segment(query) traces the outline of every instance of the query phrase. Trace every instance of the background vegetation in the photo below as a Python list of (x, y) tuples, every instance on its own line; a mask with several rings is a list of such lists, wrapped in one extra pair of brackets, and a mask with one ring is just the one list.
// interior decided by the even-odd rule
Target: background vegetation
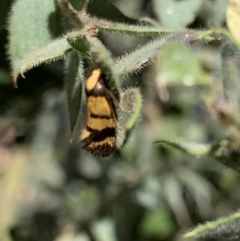
[[(16, 1), (2, 0), (0, 4), (0, 187), (0, 240), (35, 241), (98, 241), (139, 240), (143, 241), (172, 240), (182, 240), (185, 233), (193, 240), (200, 238), (204, 240), (230, 238), (239, 238), (239, 212), (230, 216), (189, 231), (198, 224), (228, 215), (239, 208), (239, 119), (239, 73), (238, 26), (237, 1), (217, 0), (141, 0), (135, 1), (113, 0), (114, 7), (106, 0), (91, 0), (86, 10), (90, 17), (74, 15), (78, 10), (81, 14), (84, 1), (20, 0)], [(120, 90), (138, 87), (142, 96), (141, 116), (138, 112), (132, 114), (134, 123), (128, 143), (108, 159), (98, 159), (82, 151), (77, 140), (85, 124), (85, 99), (81, 95), (81, 85), (79, 85), (79, 96), (72, 95), (71, 79), (85, 79), (87, 72), (76, 77), (75, 73), (87, 68), (95, 55), (99, 57), (106, 69), (116, 75), (115, 88), (120, 81)], [(89, 60), (80, 64), (73, 54), (80, 53)], [(95, 38), (95, 33), (88, 30), (98, 30), (99, 43)], [(68, 53), (70, 47), (76, 51)], [(12, 82), (19, 87), (14, 89)], [(64, 57), (61, 61), (52, 61)], [(101, 41), (106, 48), (100, 46)]]

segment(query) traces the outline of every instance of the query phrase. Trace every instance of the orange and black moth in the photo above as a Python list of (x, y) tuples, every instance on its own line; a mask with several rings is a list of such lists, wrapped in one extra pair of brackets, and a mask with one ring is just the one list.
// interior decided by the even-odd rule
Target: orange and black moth
[(83, 131), (80, 137), (82, 144), (82, 148), (96, 156), (102, 157), (106, 157), (112, 154), (116, 147), (116, 136), (117, 120), (116, 105), (116, 101), (108, 85), (108, 81), (106, 76), (101, 69), (94, 69), (88, 79), (87, 79), (85, 87), (87, 106), (87, 122), (86, 127)]

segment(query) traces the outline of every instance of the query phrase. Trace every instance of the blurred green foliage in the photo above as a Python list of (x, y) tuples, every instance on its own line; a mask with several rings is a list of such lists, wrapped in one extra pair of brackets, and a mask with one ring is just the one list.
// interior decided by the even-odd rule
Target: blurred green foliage
[[(132, 241), (182, 240), (184, 232), (195, 225), (227, 215), (239, 207), (239, 176), (227, 167), (239, 171), (239, 99), (238, 82), (239, 44), (226, 29), (226, 9), (232, 13), (232, 1), (218, 0), (212, 1), (140, 0), (136, 1), (116, 0), (111, 4), (106, 0), (92, 0), (87, 7), (84, 0), (72, 0), (73, 11), (65, 6), (70, 1), (30, 0), (4, 1), (0, 3), (0, 188), (0, 240), (5, 241)], [(132, 102), (130, 119), (122, 118), (122, 122), (133, 131), (124, 147), (119, 149), (108, 159), (96, 158), (81, 150), (78, 139), (85, 122), (85, 99), (82, 93), (85, 79), (88, 74), (82, 71), (91, 64), (83, 61), (82, 57), (95, 59), (100, 56), (105, 70), (114, 73), (113, 84), (122, 97), (138, 91), (130, 98)], [(235, 238), (239, 223), (231, 220), (229, 224), (211, 232), (208, 225), (198, 228), (192, 236), (201, 238), (216, 237)], [(92, 16), (87, 20), (99, 30), (98, 39), (88, 34), (88, 30), (94, 27), (73, 14), (84, 9)], [(46, 65), (40, 65), (66, 56), (65, 63), (59, 61)], [(83, 26), (88, 29), (71, 32), (77, 26)], [(17, 80), (18, 88), (14, 90), (11, 79)], [(137, 101), (143, 103), (141, 116), (139, 109), (142, 104), (136, 105)], [(211, 226), (216, 227), (224, 222), (219, 221)], [(236, 29), (230, 25), (233, 36)], [(129, 132), (119, 129), (128, 136)], [(233, 217), (238, 221), (238, 214)], [(121, 88), (127, 88), (124, 93)]]

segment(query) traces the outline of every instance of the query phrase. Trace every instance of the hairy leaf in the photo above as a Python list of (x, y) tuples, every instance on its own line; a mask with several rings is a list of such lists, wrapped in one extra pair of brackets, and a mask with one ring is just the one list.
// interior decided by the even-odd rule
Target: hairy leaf
[(56, 10), (54, 0), (18, 0), (14, 5), (10, 16), (9, 27), (10, 36), (9, 39), (9, 56), (11, 61), (12, 73), (15, 80), (19, 73), (19, 62), (21, 62), (25, 55), (39, 49), (47, 44), (49, 44), (54, 36), (59, 33), (57, 26), (59, 22), (59, 15), (56, 14)]
[(138, 48), (138, 49), (131, 53), (116, 59), (113, 66), (116, 73), (120, 75), (125, 76), (131, 73), (135, 73), (139, 71), (147, 65), (149, 64), (150, 60), (157, 56), (161, 47), (165, 42), (166, 44), (166, 37), (159, 39), (151, 41), (145, 45)]
[(19, 74), (23, 75), (24, 73), (32, 68), (37, 66), (43, 63), (48, 63), (52, 61), (54, 61), (64, 57), (67, 52), (71, 50), (71, 46), (68, 43), (64, 37), (63, 38), (57, 39), (51, 42), (42, 48), (39, 49), (35, 51), (29, 53), (24, 56), (19, 62), (19, 66), (17, 65), (16, 64), (15, 71), (14, 81), (16, 85), (17, 78)]
[(187, 238), (193, 237), (197, 239), (207, 240), (212, 239), (218, 239), (216, 240), (223, 239), (228, 239), (235, 240), (239, 239), (240, 227), (240, 212), (237, 212), (227, 217), (221, 218), (215, 221), (209, 222), (205, 222), (207, 223), (198, 226), (191, 231), (185, 234), (184, 237)]
[(121, 95), (121, 99), (117, 113), (119, 118), (118, 120), (117, 141), (117, 147), (120, 148), (125, 144), (128, 139), (131, 132), (134, 128), (139, 120), (141, 115), (142, 103), (142, 97), (138, 88), (131, 88), (124, 91)]
[(202, 156), (210, 153), (211, 149), (211, 145), (203, 144), (188, 142), (181, 140), (177, 141), (163, 140), (158, 140), (160, 141), (156, 141), (153, 143), (160, 144), (164, 144), (170, 146), (179, 150), (185, 153), (195, 156)]
[(174, 33), (180, 31), (178, 30), (168, 29), (157, 26), (148, 25), (144, 24), (140, 25), (141, 24), (136, 25), (132, 25), (115, 22), (111, 22), (106, 20), (100, 19), (91, 19), (92, 23), (98, 28), (101, 30), (112, 33), (121, 34), (135, 35), (144, 36), (155, 36)]
[(82, 94), (82, 84), (84, 77), (84, 72), (82, 63), (81, 56), (77, 51), (73, 51), (67, 55), (66, 63), (65, 70), (66, 68), (65, 82), (65, 86), (67, 97), (68, 103), (68, 107), (70, 122), (70, 129), (72, 135), (77, 119), (78, 115), (80, 111), (81, 102)]
[(165, 36), (151, 41), (145, 45), (138, 48), (138, 49), (131, 53), (121, 57), (115, 60), (114, 65), (114, 69), (117, 74), (123, 76), (127, 75), (131, 73), (135, 73), (139, 71), (144, 67), (149, 64), (151, 60), (152, 60), (158, 55), (161, 53), (163, 48), (170, 42), (174, 42), (186, 44), (197, 40), (201, 33), (201, 32), (192, 31), (188, 30), (185, 30), (180, 33), (174, 34), (173, 34), (169, 36)]
[(233, 107), (237, 114), (240, 112), (240, 81), (239, 83), (240, 75), (240, 51), (234, 43), (233, 43), (229, 40), (225, 40), (225, 42), (223, 45), (221, 53), (222, 71), (224, 90), (225, 97), (228, 103)]
[(209, 156), (213, 157), (218, 161), (228, 167), (238, 172), (240, 172), (240, 141), (236, 139), (235, 141), (233, 137), (226, 139), (220, 141), (214, 145), (212, 145), (211, 150), (209, 154)]
[(230, 139), (224, 139), (216, 143), (212, 144), (203, 144), (188, 142), (181, 140), (180, 141), (162, 140), (154, 141), (156, 142), (153, 143), (162, 145), (162, 144), (170, 146), (187, 154), (197, 157), (202, 157), (207, 156), (213, 158), (219, 162), (232, 169), (238, 172), (240, 172), (240, 163), (239, 159), (240, 155), (240, 142), (237, 140), (232, 139), (228, 138)]
[(90, 44), (88, 40), (87, 40), (85, 36), (88, 33), (81, 31), (74, 31), (67, 34), (67, 40), (72, 47), (80, 52), (83, 56), (88, 57), (90, 57)]

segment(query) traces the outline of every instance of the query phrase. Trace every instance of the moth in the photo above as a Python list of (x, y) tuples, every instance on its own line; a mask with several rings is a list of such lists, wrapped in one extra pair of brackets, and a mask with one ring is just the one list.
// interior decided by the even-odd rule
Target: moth
[(115, 151), (116, 147), (116, 130), (117, 126), (116, 99), (113, 94), (109, 88), (107, 78), (100, 68), (92, 71), (91, 75), (89, 77), (86, 82), (85, 88), (87, 109), (87, 122), (86, 127), (83, 131), (80, 137), (80, 141), (82, 142), (82, 148), (89, 152), (95, 156), (106, 157), (110, 155)]

